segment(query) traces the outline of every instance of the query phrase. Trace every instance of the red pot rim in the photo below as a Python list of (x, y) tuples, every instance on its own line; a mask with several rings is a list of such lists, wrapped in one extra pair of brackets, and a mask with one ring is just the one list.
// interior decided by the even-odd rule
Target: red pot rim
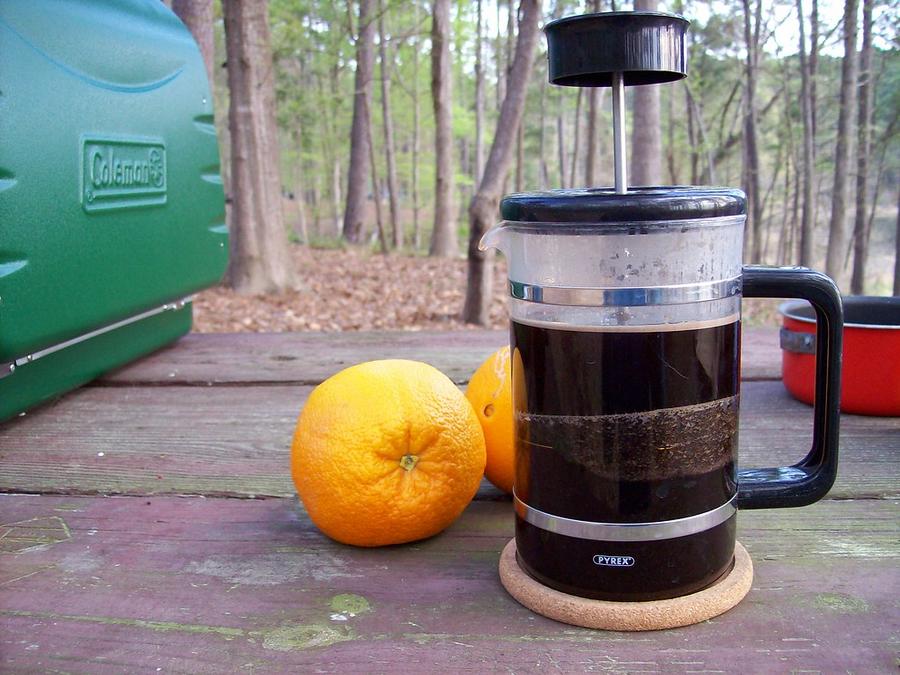
[[(843, 300), (845, 328), (872, 329), (894, 331), (900, 330), (900, 297), (896, 296), (889, 297), (873, 296), (845, 296)], [(810, 304), (804, 300), (790, 300), (779, 305), (778, 310), (785, 318), (814, 325), (816, 322), (814, 312)]]

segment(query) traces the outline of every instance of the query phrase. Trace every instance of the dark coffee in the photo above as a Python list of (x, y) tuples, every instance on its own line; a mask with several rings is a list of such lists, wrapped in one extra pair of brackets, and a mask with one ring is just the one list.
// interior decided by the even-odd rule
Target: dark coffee
[[(740, 328), (736, 317), (726, 321), (681, 326), (679, 330), (562, 330), (513, 322), (511, 330), (517, 445), (516, 494), (526, 505), (552, 515), (591, 522), (642, 523), (674, 520), (717, 509), (734, 495), (737, 440)], [(701, 589), (729, 569), (733, 553), (734, 517), (698, 534), (661, 540), (623, 542), (582, 539), (540, 529), (517, 516), (517, 545), (522, 566), (544, 583), (570, 593), (607, 599), (638, 600), (672, 597)], [(630, 564), (614, 564), (619, 557)]]

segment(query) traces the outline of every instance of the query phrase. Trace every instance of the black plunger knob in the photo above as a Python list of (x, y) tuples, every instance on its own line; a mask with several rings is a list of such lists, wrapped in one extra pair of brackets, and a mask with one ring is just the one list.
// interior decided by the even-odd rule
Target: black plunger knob
[(685, 34), (690, 22), (678, 15), (656, 12), (638, 12), (627, 11), (588, 14), (566, 17), (550, 22), (544, 28), (548, 42), (549, 80), (553, 85), (607, 87), (613, 84), (613, 73), (623, 73), (625, 86), (665, 83), (685, 78), (687, 71), (687, 55), (685, 49)]

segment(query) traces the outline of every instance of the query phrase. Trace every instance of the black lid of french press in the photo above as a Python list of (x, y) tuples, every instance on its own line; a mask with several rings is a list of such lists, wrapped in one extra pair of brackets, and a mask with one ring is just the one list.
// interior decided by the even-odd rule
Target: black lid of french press
[(553, 85), (611, 87), (614, 71), (623, 73), (625, 86), (666, 83), (684, 78), (687, 73), (687, 57), (684, 37), (690, 22), (681, 16), (659, 12), (624, 11), (588, 14), (565, 17), (548, 23), (544, 29), (548, 43), (549, 80)]
[(508, 194), (502, 200), (500, 206), (501, 215), (504, 220), (528, 223), (583, 223), (588, 224), (678, 221), (744, 215), (746, 211), (746, 196), (741, 189), (726, 187), (683, 186), (633, 187), (626, 194), (617, 194), (612, 187), (552, 190), (539, 192)]

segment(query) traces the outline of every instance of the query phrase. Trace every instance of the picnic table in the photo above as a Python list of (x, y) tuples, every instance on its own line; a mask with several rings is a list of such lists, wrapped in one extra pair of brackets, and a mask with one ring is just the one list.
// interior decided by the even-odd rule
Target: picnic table
[[(289, 445), (297, 415), (313, 386), (337, 370), (362, 360), (396, 357), (430, 361), (462, 386), (479, 362), (507, 339), (503, 331), (311, 334), (192, 334), (171, 346), (0, 427), (0, 615), (0, 670), (57, 672), (422, 671), (793, 672), (896, 672), (900, 629), (900, 508), (900, 419), (842, 415), (840, 476), (827, 499), (806, 508), (741, 512), (737, 537), (749, 550), (756, 568), (753, 589), (734, 610), (697, 626), (649, 633), (598, 632), (556, 623), (519, 606), (501, 587), (496, 568), (501, 550), (514, 533), (511, 501), (486, 482), (459, 520), (439, 536), (412, 544), (376, 549), (353, 548), (330, 541), (315, 529), (295, 495), (288, 471)], [(780, 381), (780, 356), (775, 329), (745, 330), (740, 440), (742, 466), (775, 466), (798, 460), (811, 440), (811, 408), (789, 398)]]

